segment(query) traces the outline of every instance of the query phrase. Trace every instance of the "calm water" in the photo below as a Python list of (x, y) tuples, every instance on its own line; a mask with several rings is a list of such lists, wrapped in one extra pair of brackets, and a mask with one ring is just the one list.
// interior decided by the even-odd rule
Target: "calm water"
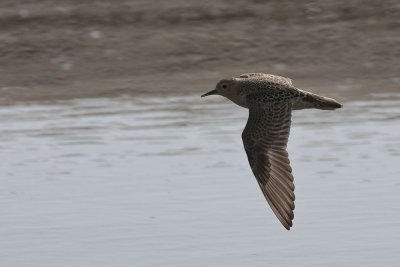
[(131, 98), (69, 101), (53, 105), (10, 106), (0, 108), (1, 185), (0, 190), (0, 266), (243, 266), (399, 266), (400, 255), (400, 100), (345, 103), (345, 108), (334, 112), (320, 111), (296, 111), (288, 149), (294, 172), (297, 198), (294, 225), (291, 231), (286, 231), (272, 213), (260, 191), (248, 165), (241, 141), (241, 133), (247, 118), (247, 111), (217, 98), (202, 99), (195, 96), (170, 98)]

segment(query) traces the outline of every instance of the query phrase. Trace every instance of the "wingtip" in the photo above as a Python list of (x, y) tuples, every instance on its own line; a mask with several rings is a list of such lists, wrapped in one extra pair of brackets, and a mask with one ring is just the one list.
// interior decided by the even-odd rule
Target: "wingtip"
[(290, 231), (292, 226), (293, 226), (293, 222), (292, 221), (288, 221), (290, 222), (287, 222), (287, 224), (283, 224), (283, 226), (284, 226), (286, 230)]
[(343, 105), (335, 100), (334, 99), (334, 103), (331, 104), (332, 108), (336, 109), (344, 107), (343, 106)]

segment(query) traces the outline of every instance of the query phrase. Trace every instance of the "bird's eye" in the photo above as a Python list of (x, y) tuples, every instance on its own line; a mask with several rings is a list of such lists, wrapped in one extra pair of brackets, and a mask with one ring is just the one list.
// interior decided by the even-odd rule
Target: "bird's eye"
[(222, 88), (227, 88), (227, 86), (228, 85), (224, 84), (223, 83)]

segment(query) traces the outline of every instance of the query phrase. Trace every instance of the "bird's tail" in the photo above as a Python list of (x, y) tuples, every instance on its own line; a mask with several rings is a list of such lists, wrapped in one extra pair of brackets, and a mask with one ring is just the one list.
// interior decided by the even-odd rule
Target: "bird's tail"
[(322, 96), (308, 92), (307, 92), (305, 98), (304, 96), (303, 101), (308, 102), (312, 105), (313, 109), (314, 108), (325, 110), (332, 110), (343, 107), (341, 106), (343, 105), (339, 103), (335, 100), (334, 99)]

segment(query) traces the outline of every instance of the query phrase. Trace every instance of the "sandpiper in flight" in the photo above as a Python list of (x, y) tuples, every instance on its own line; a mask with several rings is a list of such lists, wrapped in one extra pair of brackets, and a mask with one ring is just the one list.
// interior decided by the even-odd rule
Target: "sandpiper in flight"
[(293, 225), (292, 221), (294, 217), (293, 211), (295, 207), (294, 202), (295, 198), (292, 171), (286, 148), (290, 129), (292, 110), (315, 108), (325, 110), (333, 110), (343, 106), (333, 99), (317, 95), (294, 87), (290, 79), (270, 74), (258, 73), (241, 74), (238, 78), (225, 79), (218, 82), (214, 90), (202, 95), (202, 97), (210, 95), (222, 95), (238, 105), (249, 109), (249, 117), (242, 135), (245, 150), (253, 173), (268, 203), (277, 217), (285, 228), (289, 230)]

